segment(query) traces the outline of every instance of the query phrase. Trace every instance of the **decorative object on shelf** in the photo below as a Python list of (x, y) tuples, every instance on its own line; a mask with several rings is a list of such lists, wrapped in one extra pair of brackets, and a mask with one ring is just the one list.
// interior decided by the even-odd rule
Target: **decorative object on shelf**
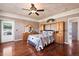
[(47, 23), (55, 21), (55, 19), (49, 19), (48, 18)]
[(39, 28), (40, 26), (40, 32), (44, 31), (45, 29), (45, 25), (44, 24), (40, 24)]
[(29, 25), (25, 26), (25, 32), (33, 32), (33, 26), (31, 24), (27, 24)]

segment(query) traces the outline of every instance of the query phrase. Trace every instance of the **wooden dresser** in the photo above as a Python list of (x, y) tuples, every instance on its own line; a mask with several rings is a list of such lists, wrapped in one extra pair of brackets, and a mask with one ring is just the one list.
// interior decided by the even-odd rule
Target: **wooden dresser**
[(28, 36), (34, 34), (39, 34), (37, 32), (33, 32), (29, 33), (30, 32), (24, 32), (23, 35), (23, 41), (27, 41)]
[(56, 25), (56, 30), (57, 30), (55, 34), (55, 42), (60, 44), (64, 44), (65, 36), (65, 22), (61, 21), (62, 22), (57, 22)]

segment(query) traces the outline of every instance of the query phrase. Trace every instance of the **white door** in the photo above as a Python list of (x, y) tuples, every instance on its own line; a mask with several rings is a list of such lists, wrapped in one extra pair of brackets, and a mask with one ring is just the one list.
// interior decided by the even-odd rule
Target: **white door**
[(72, 43), (72, 23), (69, 19), (68, 24), (68, 43)]
[(15, 26), (14, 21), (1, 21), (1, 33), (2, 31), (1, 36), (1, 42), (5, 42), (14, 41), (15, 37), (14, 39), (14, 24)]

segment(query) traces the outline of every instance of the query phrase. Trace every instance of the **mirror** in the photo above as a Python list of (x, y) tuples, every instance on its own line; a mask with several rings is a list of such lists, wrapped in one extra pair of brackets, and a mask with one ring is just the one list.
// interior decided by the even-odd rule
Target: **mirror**
[(29, 25), (26, 25), (25, 28), (25, 32), (33, 32), (33, 27), (30, 23)]

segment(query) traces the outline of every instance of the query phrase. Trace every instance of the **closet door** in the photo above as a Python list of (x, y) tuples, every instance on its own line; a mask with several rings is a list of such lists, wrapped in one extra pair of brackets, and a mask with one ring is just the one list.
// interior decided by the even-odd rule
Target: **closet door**
[(56, 25), (55, 24), (51, 24), (50, 28), (52, 29), (49, 30), (56, 30)]
[(65, 23), (63, 22), (57, 22), (56, 25), (57, 32), (56, 35), (56, 41), (55, 39), (56, 43), (63, 44), (64, 43), (64, 39), (65, 35), (64, 36), (65, 32), (64, 31), (65, 27)]
[(65, 25), (64, 27), (65, 23), (64, 22), (60, 22), (60, 28), (59, 26), (60, 31), (59, 29), (60, 39), (60, 43), (63, 44), (64, 43), (64, 39), (65, 35), (64, 36), (65, 32), (64, 33)]
[(40, 33), (45, 30), (45, 24), (39, 24), (39, 29), (40, 31), (39, 30)]
[(59, 28), (60, 25), (57, 21), (56, 26), (56, 30), (55, 37), (55, 41), (56, 43), (60, 43), (60, 39)]

